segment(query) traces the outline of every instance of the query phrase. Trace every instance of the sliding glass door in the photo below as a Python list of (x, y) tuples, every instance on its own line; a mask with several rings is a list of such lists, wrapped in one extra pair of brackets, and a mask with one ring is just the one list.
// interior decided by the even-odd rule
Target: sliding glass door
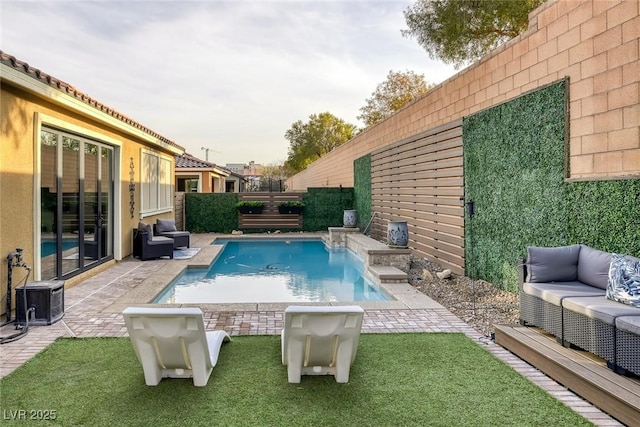
[(69, 277), (90, 268), (100, 262), (113, 257), (113, 190), (114, 186), (113, 159), (113, 147), (75, 135), (54, 129), (44, 128), (41, 135), (41, 245), (40, 250), (42, 280)]

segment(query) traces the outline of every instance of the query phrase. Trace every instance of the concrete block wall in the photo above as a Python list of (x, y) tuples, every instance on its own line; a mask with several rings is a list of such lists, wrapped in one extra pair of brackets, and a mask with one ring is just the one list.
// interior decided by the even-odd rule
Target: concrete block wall
[(551, 0), (531, 12), (529, 29), (476, 63), (458, 73), (386, 120), (362, 133), (310, 165), (306, 170), (290, 178), (287, 183), (289, 189), (302, 191), (309, 187), (353, 186), (353, 161), (377, 149), (503, 102), (565, 77), (569, 76), (569, 140), (567, 151), (569, 168), (565, 174), (569, 180), (640, 178), (640, 2), (636, 0)]

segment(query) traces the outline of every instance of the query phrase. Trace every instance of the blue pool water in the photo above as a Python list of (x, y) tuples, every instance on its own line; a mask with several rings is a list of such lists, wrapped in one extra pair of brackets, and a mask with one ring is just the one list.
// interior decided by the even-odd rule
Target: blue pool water
[(386, 301), (392, 300), (384, 291), (363, 276), (363, 261), (347, 249), (329, 249), (322, 241), (304, 240), (252, 240), (248, 241), (216, 240), (214, 244), (225, 244), (223, 250), (209, 269), (190, 268), (177, 278), (155, 299), (153, 303), (226, 303), (249, 302), (331, 302)]
[[(54, 254), (56, 251), (56, 243), (53, 239), (52, 241), (41, 241), (41, 257), (43, 258), (50, 255)], [(63, 240), (62, 244), (63, 248), (63, 251), (76, 247), (77, 247), (77, 240)]]

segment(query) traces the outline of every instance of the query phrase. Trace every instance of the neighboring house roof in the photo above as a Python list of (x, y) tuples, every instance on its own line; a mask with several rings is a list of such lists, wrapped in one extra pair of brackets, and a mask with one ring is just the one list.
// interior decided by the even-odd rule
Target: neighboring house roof
[(231, 171), (227, 169), (223, 169), (228, 172), (230, 176), (234, 176), (246, 182), (248, 182), (248, 178), (242, 175), (235, 172)]
[(187, 153), (181, 155), (175, 155), (176, 164), (176, 168), (214, 168), (216, 164), (205, 161), (199, 159)]
[(62, 92), (124, 123), (148, 134), (169, 145), (184, 151), (183, 147), (128, 117), (94, 99), (88, 95), (80, 91), (69, 84), (45, 73), (38, 69), (34, 68), (10, 55), (0, 50), (0, 63), (10, 67), (36, 80)]
[(183, 169), (191, 169), (189, 170), (197, 169), (208, 170), (224, 176), (228, 176), (232, 172), (224, 168), (218, 166), (214, 163), (204, 161), (193, 156), (187, 153), (180, 155), (175, 155), (175, 166), (176, 170)]

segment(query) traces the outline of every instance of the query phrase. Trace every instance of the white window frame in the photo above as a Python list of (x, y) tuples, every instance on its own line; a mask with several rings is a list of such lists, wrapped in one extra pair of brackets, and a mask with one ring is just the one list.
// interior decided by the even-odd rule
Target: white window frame
[(173, 197), (174, 194), (172, 172), (172, 158), (150, 150), (141, 149), (140, 162), (140, 218), (170, 212), (174, 210)]

